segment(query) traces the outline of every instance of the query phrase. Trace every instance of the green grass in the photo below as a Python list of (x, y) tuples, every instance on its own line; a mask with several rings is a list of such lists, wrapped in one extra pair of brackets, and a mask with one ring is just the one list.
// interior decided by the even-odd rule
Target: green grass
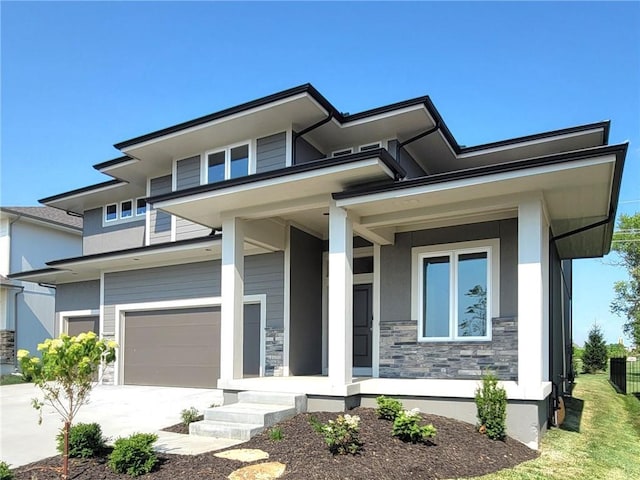
[(17, 384), (26, 383), (22, 376), (18, 375), (3, 375), (1, 376), (0, 377), (0, 386)]
[(615, 480), (640, 479), (640, 404), (640, 399), (635, 396), (617, 394), (604, 374), (578, 376), (573, 398), (567, 402), (567, 416), (563, 427), (549, 430), (543, 439), (541, 447), (541, 455), (538, 459), (524, 463), (512, 469), (506, 470), (478, 478), (485, 480), (511, 480), (584, 479)]

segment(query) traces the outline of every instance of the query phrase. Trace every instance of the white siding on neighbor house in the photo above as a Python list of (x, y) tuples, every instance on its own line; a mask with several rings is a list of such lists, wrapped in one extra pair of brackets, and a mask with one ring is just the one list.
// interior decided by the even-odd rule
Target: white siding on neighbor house
[[(213, 297), (220, 297), (220, 260), (209, 261), (104, 274), (104, 334), (115, 334), (115, 305)], [(283, 322), (284, 290), (284, 257), (282, 252), (245, 257), (245, 295), (267, 294), (267, 326), (273, 327), (282, 326)]]
[(286, 167), (286, 133), (282, 132), (266, 137), (257, 139), (256, 173), (261, 173)]
[[(150, 210), (150, 227), (149, 236), (150, 244), (155, 244), (171, 241), (171, 215), (154, 209)], [(150, 196), (154, 196), (172, 192), (172, 178), (170, 174), (165, 176), (156, 178), (150, 180)]]

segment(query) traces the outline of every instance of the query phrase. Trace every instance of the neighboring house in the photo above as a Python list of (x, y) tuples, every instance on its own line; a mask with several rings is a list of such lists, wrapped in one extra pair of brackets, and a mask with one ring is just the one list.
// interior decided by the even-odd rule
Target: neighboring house
[(82, 253), (82, 216), (68, 214), (55, 208), (46, 207), (0, 207), (0, 368), (2, 375), (16, 370), (16, 359), (15, 354), (18, 349), (25, 349), (36, 352), (37, 344), (54, 335), (55, 301), (55, 289), (45, 285), (6, 278), (11, 273), (43, 268), (52, 257), (73, 256)]
[(83, 255), (48, 262), (47, 268), (10, 277), (56, 284), (57, 330), (91, 327), (120, 343), (117, 363), (103, 376), (105, 383), (221, 387), (229, 397), (244, 389), (307, 393), (309, 409), (344, 409), (356, 404), (373, 405), (376, 395), (402, 396), (406, 404), (475, 423), (474, 393), (484, 370), (495, 371), (508, 392), (508, 433), (534, 448), (554, 413), (558, 397), (568, 392), (571, 373), (571, 259), (603, 256), (609, 250), (627, 144), (608, 146), (609, 122), (601, 122), (471, 147), (460, 147), (427, 96), (355, 114), (342, 114), (310, 85), (304, 85), (114, 145), (125, 155), (93, 166), (112, 180), (40, 200), (47, 205), (84, 216)]

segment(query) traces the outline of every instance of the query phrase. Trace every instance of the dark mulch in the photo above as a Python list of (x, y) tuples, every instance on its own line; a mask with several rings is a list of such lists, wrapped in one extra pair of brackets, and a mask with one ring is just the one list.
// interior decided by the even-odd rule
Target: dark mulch
[[(333, 456), (326, 447), (323, 438), (312, 429), (309, 420), (312, 414), (302, 414), (278, 425), (285, 437), (279, 441), (269, 440), (268, 431), (241, 445), (241, 448), (258, 448), (270, 453), (270, 461), (279, 461), (286, 464), (286, 474), (281, 478), (302, 480), (321, 479), (404, 480), (439, 479), (477, 476), (514, 466), (522, 462), (536, 458), (539, 453), (510, 438), (505, 441), (492, 441), (477, 432), (473, 425), (434, 415), (423, 415), (425, 421), (434, 425), (438, 431), (432, 445), (405, 443), (391, 436), (391, 423), (377, 418), (374, 409), (357, 408), (349, 413), (361, 416), (360, 438), (364, 447), (359, 455)], [(234, 470), (243, 466), (242, 462), (220, 459), (209, 453), (195, 456), (161, 455), (161, 464), (153, 473), (139, 478), (157, 480), (200, 479), (223, 480)], [(79, 480), (96, 480), (130, 478), (112, 473), (106, 464), (106, 458), (85, 460), (72, 460), (71, 478)], [(51, 458), (16, 469), (16, 479), (42, 480), (59, 478), (50, 468), (60, 466), (60, 457)], [(315, 418), (323, 422), (336, 417), (336, 413), (314, 413)]]

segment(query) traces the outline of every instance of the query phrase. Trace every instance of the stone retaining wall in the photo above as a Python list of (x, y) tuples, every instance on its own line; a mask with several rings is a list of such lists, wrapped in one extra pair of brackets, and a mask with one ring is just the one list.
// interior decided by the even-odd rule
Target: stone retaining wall
[(284, 338), (284, 332), (282, 328), (267, 327), (265, 334), (265, 376), (283, 376)]
[(0, 364), (9, 364), (13, 365), (15, 358), (15, 332), (11, 330), (0, 330)]

